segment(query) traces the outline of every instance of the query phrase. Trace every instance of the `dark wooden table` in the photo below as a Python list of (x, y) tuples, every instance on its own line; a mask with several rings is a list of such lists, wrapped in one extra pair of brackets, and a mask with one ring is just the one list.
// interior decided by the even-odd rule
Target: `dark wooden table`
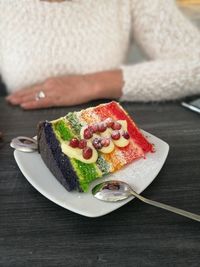
[[(36, 126), (39, 120), (56, 118), (63, 115), (69, 111), (87, 107), (87, 104), (80, 107), (49, 109), (37, 111), (23, 111), (19, 108), (7, 105), (1, 96), (0, 101), (0, 131), (4, 131), (4, 141), (0, 143), (0, 256), (0, 266), (46, 266), (123, 266), (200, 266), (200, 227), (199, 223), (163, 210), (146, 205), (135, 199), (121, 208), (105, 216), (97, 218), (87, 218), (71, 212), (58, 206), (44, 197), (31, 186), (21, 173), (13, 157), (13, 150), (9, 147), (9, 143), (12, 138), (21, 135), (33, 136), (36, 132)], [(123, 105), (134, 118), (140, 127), (166, 141), (170, 146), (170, 153), (163, 168), (155, 180), (144, 192), (144, 196), (200, 214), (200, 116), (181, 107), (179, 103), (143, 104), (124, 103)]]

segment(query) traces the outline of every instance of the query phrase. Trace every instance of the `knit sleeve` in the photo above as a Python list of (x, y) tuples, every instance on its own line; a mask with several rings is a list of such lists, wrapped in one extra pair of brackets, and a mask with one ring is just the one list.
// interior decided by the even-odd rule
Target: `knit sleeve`
[(134, 39), (144, 51), (149, 59), (149, 61), (133, 65), (125, 66), (121, 66), (123, 73), (124, 80), (123, 93), (121, 100), (144, 101), (154, 101), (175, 99), (200, 93), (200, 32), (180, 11), (173, 0), (132, 0), (132, 23)]

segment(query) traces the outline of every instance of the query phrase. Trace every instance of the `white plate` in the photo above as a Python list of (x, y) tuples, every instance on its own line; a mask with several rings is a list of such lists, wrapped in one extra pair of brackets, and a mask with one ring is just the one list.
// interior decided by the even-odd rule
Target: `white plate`
[(169, 149), (169, 145), (160, 139), (144, 131), (143, 132), (150, 142), (154, 144), (156, 152), (147, 154), (145, 159), (140, 159), (135, 161), (116, 173), (106, 176), (106, 178), (99, 179), (92, 183), (88, 193), (68, 192), (57, 180), (45, 165), (38, 152), (28, 153), (20, 152), (15, 150), (14, 155), (16, 161), (23, 174), (33, 187), (37, 189), (40, 193), (50, 200), (63, 207), (76, 213), (89, 217), (98, 217), (114, 211), (134, 198), (130, 197), (129, 199), (114, 203), (103, 202), (94, 198), (91, 193), (93, 186), (105, 180), (116, 179), (122, 180), (133, 186), (136, 192), (141, 193), (155, 178), (165, 162)]

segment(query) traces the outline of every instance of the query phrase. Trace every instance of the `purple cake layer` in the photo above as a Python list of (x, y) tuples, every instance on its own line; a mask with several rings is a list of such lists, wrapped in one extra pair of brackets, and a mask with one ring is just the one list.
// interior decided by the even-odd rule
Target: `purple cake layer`
[(47, 122), (42, 122), (39, 124), (38, 135), (38, 142), (39, 146), (38, 149), (40, 154), (47, 167), (50, 169), (53, 174), (59, 181), (68, 191), (77, 190), (81, 191), (75, 171), (74, 171), (70, 161), (67, 156), (66, 156), (62, 153), (60, 145), (57, 139), (56, 138), (52, 128), (51, 123)]

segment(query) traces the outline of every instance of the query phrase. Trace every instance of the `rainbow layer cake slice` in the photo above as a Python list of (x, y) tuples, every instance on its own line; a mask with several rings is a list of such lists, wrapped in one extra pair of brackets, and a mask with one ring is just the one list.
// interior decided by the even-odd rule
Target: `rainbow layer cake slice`
[(144, 158), (145, 153), (153, 151), (153, 147), (143, 135), (124, 109), (118, 103), (113, 101), (107, 104), (102, 104), (98, 106), (85, 109), (78, 112), (70, 112), (65, 116), (53, 121), (45, 121), (40, 123), (38, 129), (38, 148), (42, 158), (46, 165), (57, 179), (68, 191), (75, 190), (86, 192), (91, 182), (96, 179), (108, 174), (116, 171), (135, 160), (140, 158)]

